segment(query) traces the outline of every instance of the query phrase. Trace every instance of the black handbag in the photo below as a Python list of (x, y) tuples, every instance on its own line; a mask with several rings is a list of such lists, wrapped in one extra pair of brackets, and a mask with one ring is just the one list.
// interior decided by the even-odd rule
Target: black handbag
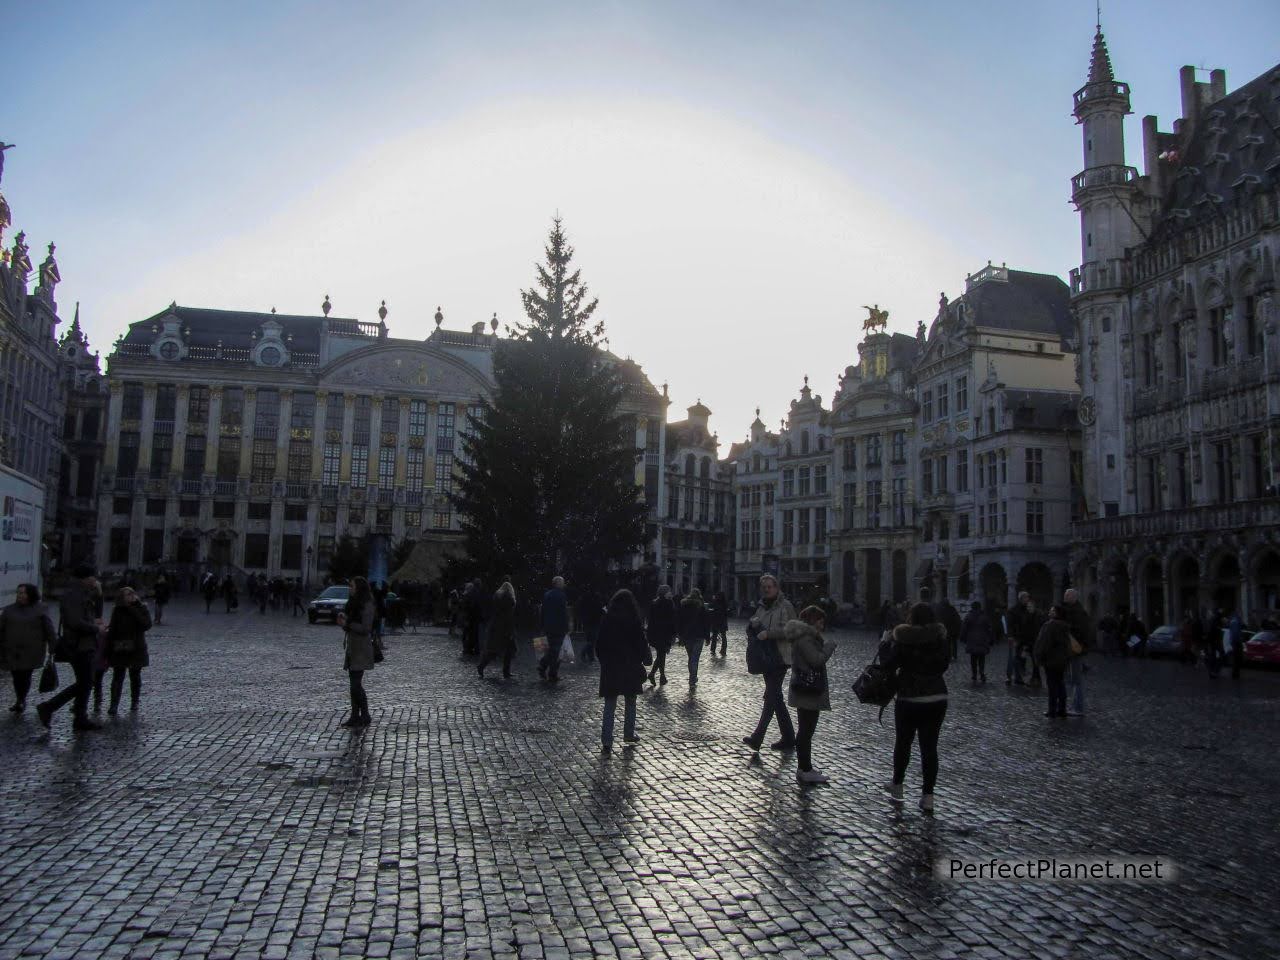
[(51, 693), (58, 689), (59, 681), (57, 669), (53, 660), (49, 659), (45, 664), (41, 672), (38, 687), (39, 693)]
[(797, 669), (793, 672), (791, 686), (794, 692), (806, 694), (819, 695), (827, 692), (828, 686), (828, 680), (825, 665), (816, 669)]

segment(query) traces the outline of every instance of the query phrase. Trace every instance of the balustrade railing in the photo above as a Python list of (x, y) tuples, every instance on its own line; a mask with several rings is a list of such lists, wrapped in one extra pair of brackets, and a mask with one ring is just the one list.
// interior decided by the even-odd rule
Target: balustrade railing
[(1078, 541), (1112, 540), (1116, 539), (1127, 540), (1206, 531), (1241, 530), (1261, 526), (1274, 526), (1280, 523), (1280, 501), (1270, 498), (1264, 498), (1224, 504), (1199, 505), (1172, 510), (1100, 518), (1078, 522), (1072, 525), (1073, 538)]

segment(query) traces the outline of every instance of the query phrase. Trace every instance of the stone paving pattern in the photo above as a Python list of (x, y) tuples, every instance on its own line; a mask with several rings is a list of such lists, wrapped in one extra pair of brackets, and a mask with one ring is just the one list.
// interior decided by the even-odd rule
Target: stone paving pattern
[[(744, 673), (741, 623), (734, 627), (726, 660), (704, 661), (696, 695), (689, 695), (680, 647), (671, 656), (670, 684), (641, 698), (639, 746), (600, 757), (595, 668), (569, 667), (556, 687), (539, 682), (524, 649), (513, 681), (482, 680), (441, 631), (390, 637), (387, 661), (367, 678), (375, 724), (362, 734), (340, 729), (347, 694), (338, 629), (273, 614), (224, 614), (177, 604), (152, 635), (142, 711), (98, 733), (74, 735), (65, 711), (47, 734), (33, 716), (0, 722), (0, 960), (22, 956), (123, 958), (232, 957), (624, 957), (1025, 957), (1252, 958), (1277, 955), (1280, 938), (1280, 771), (1280, 674), (1248, 672), (1238, 685), (1177, 664), (1092, 659), (1087, 720), (1047, 721), (1042, 696), (1003, 684), (1003, 650), (992, 655), (992, 684), (971, 688), (966, 664), (953, 666), (936, 817), (886, 802), (893, 725), (855, 702), (848, 686), (873, 649), (872, 635), (844, 633), (831, 669), (835, 708), (819, 725), (814, 762), (833, 778), (830, 786), (799, 788), (792, 755), (752, 758), (739, 741), (758, 713), (760, 682)], [(1182, 867), (1173, 883), (955, 883), (932, 876), (936, 857), (1164, 855)], [(919, 790), (918, 762), (907, 776), (908, 796)]]

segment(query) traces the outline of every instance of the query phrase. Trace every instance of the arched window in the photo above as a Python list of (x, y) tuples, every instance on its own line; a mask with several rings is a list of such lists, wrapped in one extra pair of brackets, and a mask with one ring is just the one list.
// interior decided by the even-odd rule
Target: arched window
[(1231, 309), (1221, 287), (1215, 285), (1210, 291), (1207, 300), (1209, 306), (1207, 320), (1207, 335), (1209, 339), (1209, 359), (1212, 365), (1216, 367), (1224, 365), (1230, 361), (1230, 348), (1228, 327), (1231, 322)]
[(810, 438), (808, 430), (802, 431), (801, 438), (801, 453), (806, 454), (810, 452)]
[(793, 451), (791, 441), (787, 440), (784, 446), (784, 454), (789, 457), (792, 456)]
[(817, 448), (820, 452), (826, 450), (826, 443), (825, 436), (819, 434), (817, 441)]
[(692, 454), (686, 454), (684, 470), (686, 476), (693, 477), (696, 475), (696, 457)]
[(705, 457), (701, 459), (700, 470), (700, 477), (703, 479), (709, 479), (710, 475), (710, 458)]
[(753, 454), (752, 465), (752, 469), (758, 473), (762, 468), (762, 459), (760, 453)]
[(1166, 305), (1164, 312), (1167, 334), (1165, 338), (1166, 364), (1174, 379), (1181, 379), (1186, 376), (1187, 368), (1185, 346), (1183, 340), (1183, 324), (1180, 301), (1173, 297)]

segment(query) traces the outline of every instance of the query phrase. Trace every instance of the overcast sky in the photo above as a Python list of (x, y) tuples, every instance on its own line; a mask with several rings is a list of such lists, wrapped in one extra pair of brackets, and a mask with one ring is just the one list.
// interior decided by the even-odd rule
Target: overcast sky
[[(3, 187), (18, 229), (25, 229), (37, 264), (53, 239), (64, 279), (57, 298), (68, 321), (77, 299), (92, 343), (106, 354), (118, 332), (169, 304), (314, 314), (328, 292), (338, 314), (372, 321), (385, 298), (393, 336), (426, 337), (437, 304), (455, 329), (492, 316), (515, 320), (553, 215), (561, 215), (616, 352), (636, 358), (656, 384), (670, 382), (673, 420), (701, 397), (723, 441), (743, 438), (756, 406), (775, 428), (807, 375), (828, 404), (840, 371), (855, 360), (865, 303), (890, 309), (892, 329), (910, 333), (987, 261), (1065, 276), (1081, 255), (1068, 181), (1082, 164), (1070, 98), (1086, 77), (1095, 18), (1093, 2), (570, 3), (70, 2), (49, 1), (21, 10), (0, 3), (6, 84), (0, 139), (19, 145), (7, 154)], [(1226, 68), (1231, 90), (1276, 64), (1280, 8), (1273, 0), (1167, 1), (1104, 4), (1103, 23), (1118, 77), (1133, 87), (1128, 161), (1140, 167), (1140, 116), (1154, 112), (1167, 130), (1179, 113), (1178, 67)]]

